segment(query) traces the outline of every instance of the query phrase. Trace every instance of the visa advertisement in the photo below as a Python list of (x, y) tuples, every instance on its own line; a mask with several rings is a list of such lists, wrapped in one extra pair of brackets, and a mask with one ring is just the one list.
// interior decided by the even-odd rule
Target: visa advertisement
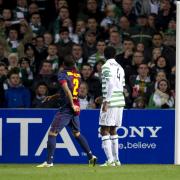
[[(119, 156), (122, 164), (174, 164), (175, 116), (175, 110), (124, 110), (123, 115), (123, 125), (117, 129), (119, 137)], [(49, 128), (55, 114), (59, 110), (53, 109), (34, 109), (36, 110), (28, 109), (0, 109), (0, 163), (41, 163), (45, 161), (46, 157), (46, 152), (48, 133)], [(88, 162), (87, 157), (73, 136), (69, 128), (65, 127), (58, 135), (55, 153), (54, 163), (73, 164), (84, 164)], [(100, 129), (98, 124), (99, 116), (99, 110), (83, 110), (80, 115), (81, 127), (81, 132), (86, 138), (94, 155), (98, 156), (98, 163), (103, 163), (106, 159), (101, 143), (101, 136), (99, 133)]]

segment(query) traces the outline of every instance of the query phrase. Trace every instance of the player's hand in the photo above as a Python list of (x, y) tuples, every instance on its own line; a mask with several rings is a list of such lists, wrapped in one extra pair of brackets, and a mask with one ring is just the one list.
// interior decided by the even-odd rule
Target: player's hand
[(109, 104), (106, 100), (105, 102), (103, 102), (102, 110), (103, 112), (107, 112), (108, 106), (109, 108)]
[(100, 96), (95, 99), (95, 103), (100, 104), (102, 104), (103, 98), (104, 97)]
[(80, 111), (80, 107), (76, 105), (73, 105), (72, 107), (74, 111), (75, 112), (79, 112)]
[(52, 98), (53, 100), (53, 96), (47, 96), (43, 99), (42, 103), (43, 101), (43, 103), (51, 100)]

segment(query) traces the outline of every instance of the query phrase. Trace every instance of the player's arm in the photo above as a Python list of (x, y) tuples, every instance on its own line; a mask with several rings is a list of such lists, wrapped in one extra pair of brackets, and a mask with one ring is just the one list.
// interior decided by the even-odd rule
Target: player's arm
[(104, 100), (103, 99), (103, 104), (102, 111), (106, 112), (108, 108), (110, 100), (111, 96), (112, 98), (113, 88), (113, 84), (111, 80), (108, 80), (107, 83), (107, 94)]
[(114, 86), (113, 84), (112, 75), (111, 71), (109, 67), (105, 67), (102, 71), (103, 74), (105, 78), (106, 82), (107, 93), (103, 101), (103, 105), (102, 110), (106, 112), (108, 108), (108, 105), (112, 96), (113, 90), (113, 86)]
[(61, 94), (57, 93), (56, 94), (48, 96), (45, 97), (43, 101), (44, 102), (56, 99), (60, 97), (60, 95)]
[(68, 98), (71, 105), (71, 106), (75, 112), (81, 111), (80, 110), (79, 106), (74, 105), (73, 101), (73, 97), (71, 92), (68, 86), (66, 81), (65, 80), (62, 84), (61, 82), (61, 85), (65, 93)]

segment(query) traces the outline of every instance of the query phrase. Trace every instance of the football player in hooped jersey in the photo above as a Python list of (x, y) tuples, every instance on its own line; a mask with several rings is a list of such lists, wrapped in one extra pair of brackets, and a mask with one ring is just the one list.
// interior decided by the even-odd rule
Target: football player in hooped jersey
[(80, 73), (76, 70), (74, 61), (73, 56), (69, 55), (65, 57), (64, 62), (64, 68), (58, 75), (58, 80), (60, 84), (61, 88), (59, 93), (49, 97), (47, 100), (58, 97), (60, 102), (60, 106), (59, 110), (55, 115), (53, 121), (52, 121), (50, 130), (48, 135), (47, 148), (47, 160), (43, 163), (37, 166), (38, 167), (49, 167), (53, 166), (53, 161), (54, 153), (56, 146), (56, 137), (59, 132), (66, 126), (70, 127), (74, 136), (83, 149), (87, 154), (89, 160), (89, 164), (93, 166), (96, 164), (96, 160), (97, 160), (96, 156), (93, 155), (91, 151), (87, 141), (84, 136), (80, 133), (80, 124), (79, 117), (80, 109), (79, 105), (78, 96), (80, 81), (81, 80)]
[(123, 108), (125, 106), (125, 102), (123, 92), (123, 88), (125, 85), (124, 71), (122, 67), (116, 62), (115, 57), (116, 51), (112, 46), (111, 48), (110, 46), (105, 48), (104, 54), (106, 59), (107, 59), (106, 63), (102, 66), (102, 87), (103, 101), (100, 113), (99, 124), (101, 127), (102, 142), (102, 146), (106, 155), (108, 161), (100, 166), (117, 166), (121, 165), (118, 155), (118, 136), (116, 130), (117, 127), (121, 126), (122, 122)]

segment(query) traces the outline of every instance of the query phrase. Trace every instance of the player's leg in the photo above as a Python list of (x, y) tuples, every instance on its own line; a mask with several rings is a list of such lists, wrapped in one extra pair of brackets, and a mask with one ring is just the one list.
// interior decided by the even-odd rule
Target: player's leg
[(54, 153), (56, 146), (56, 140), (57, 132), (54, 132), (50, 130), (48, 134), (47, 149), (47, 160), (43, 163), (37, 166), (38, 167), (52, 167), (53, 165), (53, 161)]
[(99, 125), (101, 126), (102, 146), (106, 155), (107, 159), (108, 160), (106, 164), (103, 165), (109, 164), (107, 165), (114, 165), (114, 161), (112, 151), (112, 143), (110, 137), (110, 127), (114, 125), (114, 122), (115, 124), (113, 117), (112, 119), (113, 113), (113, 108), (109, 108), (107, 111), (107, 112), (102, 111), (102, 110), (101, 108), (99, 120)]
[(47, 157), (46, 161), (42, 164), (37, 166), (38, 167), (49, 167), (53, 166), (54, 152), (55, 154), (56, 144), (56, 137), (61, 130), (67, 125), (69, 121), (68, 122), (68, 118), (65, 118), (65, 115), (63, 113), (59, 112), (58, 111), (54, 117), (52, 124), (51, 122), (51, 127), (49, 133), (48, 133), (47, 150)]
[(121, 164), (119, 160), (119, 152), (118, 143), (119, 145), (118, 140), (118, 135), (116, 129), (116, 127), (118, 127), (122, 125), (122, 120), (123, 108), (112, 108), (114, 109), (113, 112), (114, 110), (113, 115), (115, 117), (111, 117), (113, 118), (115, 122), (115, 126), (111, 126), (110, 129), (110, 135), (112, 147), (112, 151), (115, 164), (118, 166), (122, 165)]
[(79, 116), (75, 116), (72, 120), (70, 124), (68, 125), (70, 125), (74, 136), (76, 140), (77, 140), (81, 147), (87, 155), (90, 163), (91, 164), (94, 166), (96, 164), (96, 160), (97, 160), (96, 156), (93, 155), (91, 150), (90, 149), (89, 145), (86, 139), (80, 132), (80, 125)]
[(118, 141), (118, 136), (116, 132), (116, 127), (110, 127), (110, 133), (111, 135), (110, 136), (112, 148), (112, 152), (114, 161), (116, 165), (121, 165), (120, 161), (119, 160), (119, 156)]
[(102, 141), (102, 147), (104, 150), (105, 154), (107, 158), (107, 162), (101, 166), (114, 166), (114, 161), (112, 151), (112, 147), (110, 137), (110, 127), (106, 126), (101, 126), (101, 133), (102, 139), (101, 137)]

